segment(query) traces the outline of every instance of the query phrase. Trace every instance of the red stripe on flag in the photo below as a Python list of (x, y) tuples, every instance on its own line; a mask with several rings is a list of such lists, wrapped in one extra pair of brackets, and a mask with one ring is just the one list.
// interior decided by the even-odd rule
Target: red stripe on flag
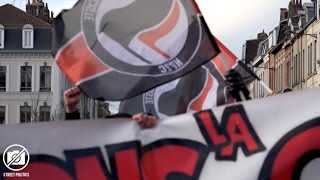
[(223, 78), (225, 78), (225, 77), (227, 70), (228, 70), (230, 69), (226, 69), (223, 61), (225, 60), (223, 59), (222, 59), (220, 55), (217, 56), (212, 60), (219, 73), (220, 73)]
[(220, 50), (222, 55), (224, 58), (224, 59), (227, 63), (229, 67), (227, 68), (232, 68), (236, 62), (237, 61), (237, 57), (220, 41), (216, 38), (215, 39), (215, 40)]
[(203, 105), (205, 101), (206, 100), (210, 90), (213, 86), (213, 77), (209, 74), (211, 73), (207, 73), (207, 81), (203, 90), (201, 93), (201, 94), (198, 98), (193, 101), (190, 107), (190, 109), (195, 110), (193, 111), (198, 111), (202, 110)]
[(215, 40), (221, 52), (220, 53), (220, 54), (215, 57), (212, 61), (215, 65), (218, 70), (223, 77), (225, 76), (227, 71), (230, 69), (236, 64), (237, 58), (231, 51), (216, 38), (215, 39)]
[(91, 77), (97, 74), (105, 71), (109, 69), (109, 67), (105, 64), (100, 61), (91, 51), (87, 46), (85, 41), (83, 35), (81, 35), (72, 41), (56, 58), (56, 62), (60, 68), (65, 74), (72, 83), (75, 84), (83, 79)]
[(139, 35), (138, 39), (139, 39), (146, 44), (155, 51), (160, 54), (164, 57), (168, 59), (170, 59), (170, 55), (169, 55), (156, 46), (156, 41), (158, 40), (172, 31), (177, 24), (180, 16), (180, 11), (178, 2), (175, 0), (173, 5), (173, 9), (169, 17), (158, 27), (149, 31), (143, 33)]
[(192, 3), (197, 14), (201, 14), (201, 13), (200, 9), (195, 1), (196, 0), (191, 0)]

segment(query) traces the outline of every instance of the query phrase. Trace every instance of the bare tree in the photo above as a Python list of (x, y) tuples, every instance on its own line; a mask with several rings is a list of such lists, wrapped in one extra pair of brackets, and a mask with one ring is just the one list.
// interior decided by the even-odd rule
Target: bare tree
[(52, 121), (58, 121), (63, 119), (64, 112), (63, 110), (63, 106), (60, 104), (55, 107), (52, 107), (48, 105), (49, 98), (50, 94), (48, 93), (37, 92), (34, 94), (29, 94), (31, 102), (31, 121), (33, 122)]

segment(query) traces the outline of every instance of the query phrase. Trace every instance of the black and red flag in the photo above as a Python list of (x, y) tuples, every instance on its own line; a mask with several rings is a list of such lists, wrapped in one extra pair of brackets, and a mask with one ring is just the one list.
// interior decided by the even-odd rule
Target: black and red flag
[(251, 74), (251, 70), (247, 68), (238, 61), (236, 56), (216, 38), (215, 40), (221, 52), (210, 61), (192, 72), (180, 78), (153, 89), (140, 95), (121, 102), (120, 109), (119, 111), (133, 114), (141, 112), (150, 113), (159, 117), (159, 118), (163, 118), (180, 114), (208, 109), (225, 104), (232, 103), (233, 99), (227, 90), (225, 82), (225, 76), (228, 70), (232, 68), (239, 72), (246, 85), (251, 82), (256, 78)]
[(75, 6), (70, 10), (62, 12), (55, 20), (54, 29), (54, 40), (53, 51), (58, 65), (72, 83), (80, 87), (88, 96), (96, 99), (119, 100), (131, 97), (177, 78), (191, 71), (205, 63), (218, 54), (219, 50), (212, 37), (196, 4), (193, 0), (123, 0), (119, 1), (107, 0), (79, 0)]

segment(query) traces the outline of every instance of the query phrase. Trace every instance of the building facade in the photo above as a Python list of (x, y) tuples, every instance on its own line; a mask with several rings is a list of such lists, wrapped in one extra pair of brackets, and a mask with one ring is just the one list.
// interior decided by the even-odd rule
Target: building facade
[[(306, 3), (302, 4), (302, 1), (290, 1), (288, 5), (288, 9), (284, 8), (280, 8), (280, 21), (278, 26), (269, 35), (269, 45), (271, 41), (275, 43), (269, 47), (268, 58), (268, 63), (265, 62), (259, 65), (265, 67), (261, 69), (255, 69), (255, 73), (258, 75), (269, 74), (269, 80), (264, 78), (263, 80), (274, 92), (273, 94), (281, 93), (284, 89), (289, 88), (296, 90), (301, 90), (309, 88), (320, 87), (320, 65), (319, 50), (320, 48), (318, 40), (320, 30), (319, 15), (319, 0)], [(255, 91), (261, 87), (257, 81), (250, 85), (252, 97), (259, 98), (267, 96), (263, 90)], [(261, 58), (261, 55), (258, 50), (255, 59)], [(254, 61), (250, 66), (256, 66), (257, 61)], [(274, 40), (270, 40), (272, 35)]]
[(52, 33), (52, 27), (50, 23), (46, 22), (39, 18), (31, 15), (9, 4), (0, 7), (0, 123), (5, 124), (14, 124), (28, 122), (50, 121), (61, 119), (62, 112), (61, 109), (61, 74), (58, 68), (54, 62), (54, 59), (51, 53)]

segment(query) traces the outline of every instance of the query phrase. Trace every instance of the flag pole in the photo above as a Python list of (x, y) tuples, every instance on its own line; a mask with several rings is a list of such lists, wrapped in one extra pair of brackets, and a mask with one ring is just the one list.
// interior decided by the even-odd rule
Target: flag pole
[(255, 77), (264, 88), (271, 94), (273, 93), (273, 92), (270, 87), (266, 84), (252, 71), (242, 62), (240, 60), (238, 64), (245, 70), (250, 74)]
[(273, 92), (260, 78), (260, 81), (259, 81), (262, 86), (270, 93), (268, 94), (272, 94)]

